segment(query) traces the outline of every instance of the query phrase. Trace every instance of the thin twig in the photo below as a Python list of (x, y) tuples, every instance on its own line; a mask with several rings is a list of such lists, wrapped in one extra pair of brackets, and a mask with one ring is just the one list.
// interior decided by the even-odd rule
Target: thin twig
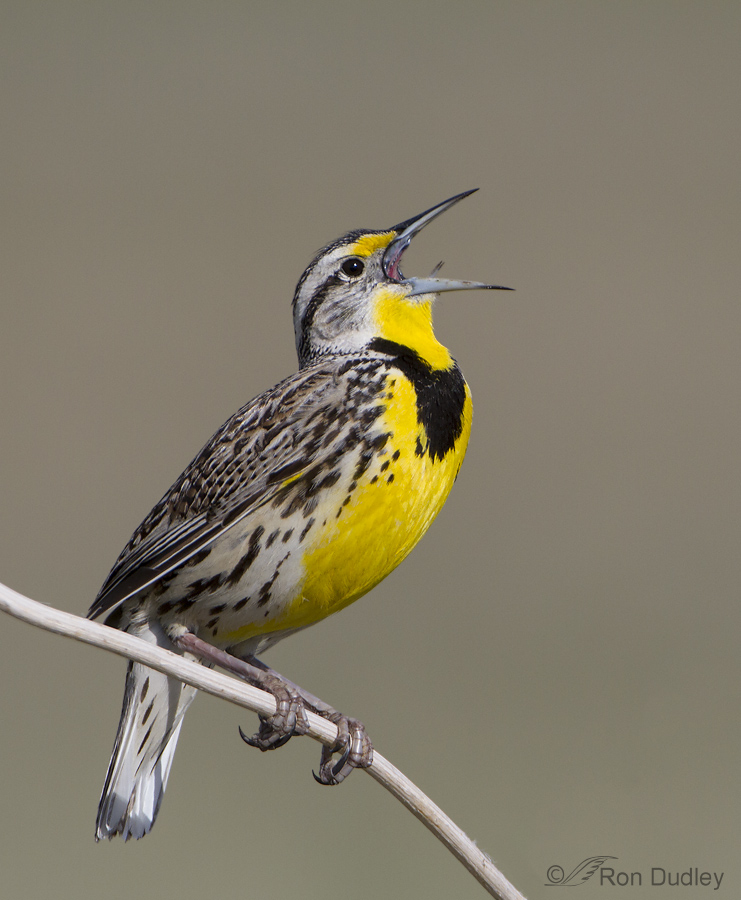
[[(137, 661), (206, 692), (264, 716), (273, 715), (277, 709), (273, 696), (232, 677), (221, 674), (126, 633), (51, 607), (30, 599), (0, 584), (0, 610), (37, 627), (84, 642)], [(501, 900), (524, 900), (524, 896), (510, 884), (486, 854), (481, 851), (454, 822), (404, 775), (375, 750), (373, 764), (366, 771), (409, 809), (461, 862), (492, 896)], [(325, 744), (332, 745), (337, 738), (337, 726), (308, 711), (309, 736)]]

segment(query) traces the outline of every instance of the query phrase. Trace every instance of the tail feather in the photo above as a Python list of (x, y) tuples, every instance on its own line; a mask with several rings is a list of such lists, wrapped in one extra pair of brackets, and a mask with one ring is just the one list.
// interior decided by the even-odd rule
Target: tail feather
[[(120, 834), (125, 839), (142, 837), (150, 831), (156, 818), (167, 782), (184, 714), (196, 694), (195, 689), (135, 662), (129, 662), (122, 711), (117, 734), (98, 810), (96, 825), (96, 841)], [(171, 643), (163, 633), (155, 633), (150, 626), (139, 636), (174, 650)]]

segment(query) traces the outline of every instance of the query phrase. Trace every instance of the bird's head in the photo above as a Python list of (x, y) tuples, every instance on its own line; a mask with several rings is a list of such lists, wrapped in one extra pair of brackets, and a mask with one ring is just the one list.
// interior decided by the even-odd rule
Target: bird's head
[(299, 362), (302, 366), (326, 354), (343, 354), (359, 352), (378, 339), (395, 342), (412, 348), (426, 358), (434, 368), (447, 366), (450, 356), (433, 337), (431, 307), (436, 294), (448, 291), (479, 289), (507, 289), (500, 286), (477, 282), (436, 278), (437, 268), (430, 277), (405, 277), (400, 270), (401, 258), (412, 239), (426, 224), (474, 191), (467, 191), (451, 198), (414, 217), (385, 230), (356, 230), (331, 243), (317, 254), (298, 282), (293, 301), (294, 323)]

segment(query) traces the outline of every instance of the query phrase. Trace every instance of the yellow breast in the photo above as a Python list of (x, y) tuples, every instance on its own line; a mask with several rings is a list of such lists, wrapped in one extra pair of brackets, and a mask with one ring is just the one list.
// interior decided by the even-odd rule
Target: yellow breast
[(460, 433), (452, 448), (440, 459), (418, 451), (427, 444), (427, 437), (418, 419), (416, 392), (411, 382), (399, 373), (388, 382), (393, 401), (379, 420), (379, 426), (393, 435), (364, 474), (338, 518), (334, 513), (318, 531), (313, 545), (307, 548), (303, 556), (306, 578), (301, 594), (286, 612), (284, 627), (304, 627), (344, 607), (372, 589), (402, 561), (422, 537), (442, 507), (452, 487), (464, 457), (470, 433), (472, 413), (471, 397), (467, 386)]

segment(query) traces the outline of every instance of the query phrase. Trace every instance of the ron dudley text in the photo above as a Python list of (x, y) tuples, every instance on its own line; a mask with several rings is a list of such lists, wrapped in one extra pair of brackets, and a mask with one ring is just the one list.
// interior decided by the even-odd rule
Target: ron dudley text
[(618, 871), (610, 867), (600, 867), (600, 884), (618, 886), (640, 886), (644, 885), (675, 887), (685, 886), (710, 887), (714, 890), (718, 890), (724, 877), (724, 873), (701, 871), (697, 866), (684, 871), (668, 870), (661, 867), (652, 867), (650, 873), (650, 879), (644, 879), (644, 873), (639, 871), (631, 872)]

